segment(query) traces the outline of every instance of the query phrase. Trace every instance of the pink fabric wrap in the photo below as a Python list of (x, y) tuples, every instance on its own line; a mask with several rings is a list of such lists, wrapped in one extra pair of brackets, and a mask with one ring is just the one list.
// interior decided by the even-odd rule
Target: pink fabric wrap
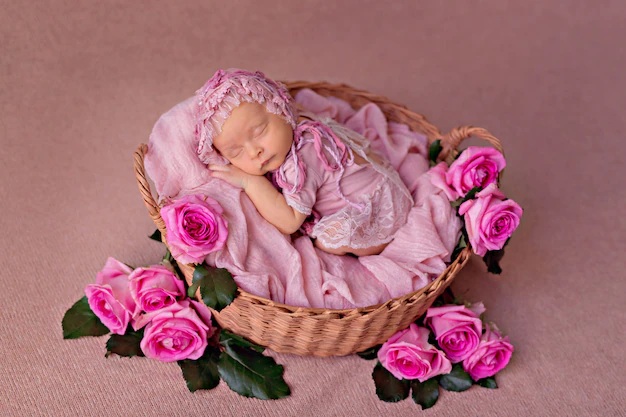
[(389, 160), (413, 196), (414, 204), (409, 213), (407, 222), (396, 234), (395, 238), (380, 255), (356, 258), (329, 254), (314, 247), (310, 238), (303, 236), (292, 240), (262, 218), (244, 192), (210, 176), (204, 164), (198, 159), (194, 145), (194, 114), (197, 105), (195, 97), (177, 105), (160, 118), (151, 134), (145, 162), (146, 172), (153, 181), (160, 199), (171, 198), (193, 193), (203, 193), (217, 200), (223, 208), (229, 225), (229, 237), (223, 250), (207, 255), (207, 264), (226, 268), (232, 273), (238, 285), (245, 291), (289, 305), (340, 309), (377, 304), (422, 288), (444, 270), (459, 236), (460, 222), (443, 191), (431, 184), (426, 156), (427, 138), (409, 130), (407, 126), (389, 121), (375, 104), (369, 104), (356, 111), (338, 98), (325, 98), (310, 90), (302, 90), (294, 98), (306, 109), (320, 116), (328, 116), (361, 134), (371, 141), (371, 147)]

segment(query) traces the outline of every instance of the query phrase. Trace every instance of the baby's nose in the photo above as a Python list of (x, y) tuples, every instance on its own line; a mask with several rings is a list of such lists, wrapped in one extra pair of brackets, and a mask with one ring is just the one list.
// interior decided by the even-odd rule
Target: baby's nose
[(248, 148), (248, 152), (250, 157), (253, 158), (255, 158), (261, 155), (263, 151), (262, 147), (261, 147), (257, 145), (250, 145)]

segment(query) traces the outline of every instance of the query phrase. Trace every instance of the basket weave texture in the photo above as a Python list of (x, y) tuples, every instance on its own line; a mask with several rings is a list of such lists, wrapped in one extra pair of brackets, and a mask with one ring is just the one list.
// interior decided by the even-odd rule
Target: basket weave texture
[[(457, 256), (440, 276), (425, 287), (417, 291), (374, 306), (341, 310), (297, 307), (282, 304), (239, 290), (235, 299), (230, 305), (220, 311), (211, 311), (221, 327), (277, 352), (301, 355), (325, 356), (341, 356), (363, 351), (384, 342), (394, 333), (407, 327), (427, 310), (438, 296), (449, 286), (471, 256), (471, 250), (468, 246)], [(484, 129), (470, 126), (459, 127), (444, 135), (423, 116), (391, 101), (387, 98), (356, 89), (344, 84), (332, 84), (321, 82), (283, 82), (294, 96), (300, 89), (309, 88), (323, 96), (333, 96), (344, 100), (356, 109), (373, 102), (379, 106), (390, 121), (406, 124), (411, 130), (426, 135), (429, 143), (440, 138), (443, 149), (439, 157), (450, 163), (458, 152), (458, 147), (463, 140), (472, 136), (485, 140), (503, 153), (500, 141)], [(134, 167), (139, 189), (150, 216), (162, 234), (163, 240), (167, 245), (167, 231), (145, 174), (143, 160), (149, 147), (141, 143), (134, 155)], [(192, 280), (194, 265), (179, 264), (189, 285)]]

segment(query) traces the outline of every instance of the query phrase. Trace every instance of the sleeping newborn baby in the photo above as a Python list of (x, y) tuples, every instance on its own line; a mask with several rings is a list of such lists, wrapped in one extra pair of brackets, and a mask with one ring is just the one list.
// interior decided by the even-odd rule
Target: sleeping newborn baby
[(394, 235), (405, 222), (413, 203), (411, 195), (397, 173), (388, 162), (371, 151), (365, 138), (330, 119), (319, 120), (313, 115), (303, 114), (299, 115), (287, 90), (283, 85), (267, 78), (261, 73), (231, 69), (217, 71), (197, 93), (199, 107), (196, 123), (197, 155), (211, 171), (211, 175), (242, 189), (254, 204), (261, 216), (283, 233), (291, 234), (299, 230), (307, 218), (314, 218), (314, 224), (306, 230), (318, 249), (334, 254), (363, 256), (379, 254), (394, 239)]

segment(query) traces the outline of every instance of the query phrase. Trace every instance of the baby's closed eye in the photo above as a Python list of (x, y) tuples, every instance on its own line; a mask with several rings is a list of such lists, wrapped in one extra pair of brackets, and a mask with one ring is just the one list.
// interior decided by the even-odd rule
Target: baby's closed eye
[(224, 155), (228, 158), (235, 158), (242, 154), (242, 148), (238, 147), (239, 148), (234, 148), (227, 150), (226, 155)]
[(263, 134), (265, 131), (267, 127), (267, 124), (263, 124), (256, 127), (255, 128), (253, 132), (253, 136), (256, 137), (257, 137)]

